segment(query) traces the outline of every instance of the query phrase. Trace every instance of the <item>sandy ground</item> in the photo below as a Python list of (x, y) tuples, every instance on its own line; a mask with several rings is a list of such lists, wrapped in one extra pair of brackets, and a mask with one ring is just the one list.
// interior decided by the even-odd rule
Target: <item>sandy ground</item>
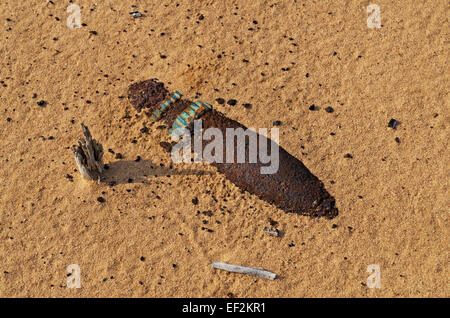
[[(72, 1), (81, 7), (82, 28), (72, 29), (66, 26), (68, 1), (1, 1), (0, 8), (0, 297), (286, 297), (449, 297), (449, 129), (448, 68), (449, 46), (448, 1), (376, 0), (381, 9), (382, 28), (367, 28), (367, 1), (119, 1)], [(300, 160), (323, 181), (337, 203), (340, 213), (334, 220), (316, 219), (285, 213), (247, 193), (242, 193), (209, 165), (174, 165), (159, 144), (168, 132), (150, 127), (148, 117), (135, 111), (125, 96), (130, 83), (155, 77), (192, 99), (197, 94), (229, 117), (251, 127), (273, 127), (274, 120), (280, 120), (280, 144)], [(78, 172), (70, 148), (81, 135), (80, 122), (87, 124), (95, 138), (107, 149), (124, 154), (121, 160), (107, 150), (103, 159), (111, 166), (107, 174), (119, 181), (116, 187), (83, 180)], [(207, 266), (214, 261), (265, 268), (281, 276), (273, 281), (216, 271)], [(78, 264), (81, 270), (81, 289), (67, 288), (67, 265)], [(381, 289), (366, 287), (369, 264), (381, 266)], [(276, 239), (261, 231), (272, 219), (285, 236)], [(237, 106), (218, 105), (216, 98), (237, 99)], [(395, 130), (386, 126), (392, 117), (401, 123)], [(128, 12), (138, 10), (146, 16), (135, 20)], [(150, 129), (148, 135), (139, 131), (145, 123)], [(334, 113), (325, 112), (327, 106), (333, 107)], [(96, 201), (101, 195), (107, 202)], [(313, 103), (318, 110), (308, 110)], [(349, 152), (353, 158), (343, 158)]]

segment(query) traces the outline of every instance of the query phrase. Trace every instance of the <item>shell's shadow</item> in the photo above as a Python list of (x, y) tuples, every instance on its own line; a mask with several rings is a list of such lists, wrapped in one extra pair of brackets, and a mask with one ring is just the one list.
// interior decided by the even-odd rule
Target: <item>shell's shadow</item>
[(173, 168), (162, 166), (156, 164), (149, 160), (141, 160), (137, 162), (129, 160), (121, 160), (114, 162), (108, 163), (107, 168), (103, 173), (102, 177), (102, 181), (108, 183), (120, 184), (129, 183), (151, 183), (150, 179), (155, 177), (177, 175), (212, 175), (213, 173), (209, 171), (205, 171), (197, 169), (181, 170), (177, 170)]

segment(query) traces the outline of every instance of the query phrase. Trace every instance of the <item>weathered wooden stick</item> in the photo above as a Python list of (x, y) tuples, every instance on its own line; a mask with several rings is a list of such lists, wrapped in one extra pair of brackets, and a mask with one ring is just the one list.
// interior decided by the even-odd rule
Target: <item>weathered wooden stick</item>
[(219, 262), (215, 262), (210, 265), (214, 268), (227, 271), (255, 276), (270, 280), (274, 280), (277, 276), (276, 274), (265, 270), (261, 268), (255, 268), (235, 265)]
[(101, 144), (94, 139), (93, 139), (87, 126), (82, 123), (81, 125), (85, 138), (80, 138), (77, 146), (73, 146), (72, 149), (77, 165), (82, 176), (87, 179), (100, 181), (103, 172), (104, 166), (102, 157), (103, 155), (103, 148)]

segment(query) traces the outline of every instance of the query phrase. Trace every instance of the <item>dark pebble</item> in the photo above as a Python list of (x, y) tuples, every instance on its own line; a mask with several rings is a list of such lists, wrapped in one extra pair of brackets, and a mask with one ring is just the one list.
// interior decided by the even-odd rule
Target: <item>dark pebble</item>
[(252, 104), (248, 103), (244, 103), (243, 105), (246, 109), (250, 109), (252, 106)]
[(274, 126), (279, 126), (283, 123), (279, 120), (275, 121), (273, 123)]
[(316, 110), (316, 106), (313, 104), (309, 106), (309, 110), (313, 111)]
[(41, 100), (37, 102), (37, 105), (41, 107), (45, 107), (47, 104), (47, 102), (43, 100)]
[(325, 108), (325, 111), (329, 113), (333, 113), (334, 111), (334, 109), (330, 106), (329, 106)]
[(344, 158), (349, 158), (349, 159), (353, 158), (351, 154), (348, 153), (344, 155)]
[(140, 155), (139, 157), (138, 155), (135, 160), (135, 162), (139, 162), (141, 159)]
[(222, 98), (217, 98), (216, 101), (218, 104), (224, 104), (225, 102), (226, 101)]
[(148, 133), (149, 131), (150, 130), (146, 127), (144, 127), (140, 129), (140, 132), (143, 133)]
[(397, 137), (396, 136), (395, 141), (398, 143), (400, 143), (400, 139)]
[(231, 99), (227, 101), (227, 104), (231, 106), (235, 106), (237, 102), (235, 99)]
[(143, 256), (141, 256), (140, 259), (140, 261), (144, 262), (145, 261), (145, 257)]
[(123, 155), (121, 153), (117, 153), (115, 156), (115, 159), (123, 159)]
[(333, 224), (332, 227), (333, 229), (338, 227), (338, 225), (337, 224)]
[(196, 197), (195, 196), (192, 200), (192, 203), (195, 205), (197, 205), (199, 202), (198, 198)]
[(89, 31), (90, 34), (97, 35), (98, 34), (97, 31)]
[(103, 197), (98, 197), (97, 200), (98, 202), (103, 203), (106, 201)]
[(388, 127), (390, 127), (394, 129), (396, 129), (397, 125), (398, 125), (398, 121), (397, 120), (392, 118), (389, 122), (388, 125)]

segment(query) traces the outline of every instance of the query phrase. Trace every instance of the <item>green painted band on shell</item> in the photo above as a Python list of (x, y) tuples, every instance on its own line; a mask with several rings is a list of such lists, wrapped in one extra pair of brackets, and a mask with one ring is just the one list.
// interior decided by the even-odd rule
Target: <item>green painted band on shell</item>
[(170, 105), (174, 103), (182, 97), (182, 95), (180, 92), (176, 91), (175, 93), (170, 96), (170, 98), (161, 103), (158, 109), (154, 111), (150, 118), (154, 122), (158, 120), (164, 112), (166, 112)]
[(193, 120), (199, 118), (206, 112), (212, 109), (212, 106), (206, 102), (196, 101), (196, 102), (187, 107), (175, 120), (173, 123), (172, 128), (168, 129), (170, 134), (178, 139), (183, 128), (187, 128)]

